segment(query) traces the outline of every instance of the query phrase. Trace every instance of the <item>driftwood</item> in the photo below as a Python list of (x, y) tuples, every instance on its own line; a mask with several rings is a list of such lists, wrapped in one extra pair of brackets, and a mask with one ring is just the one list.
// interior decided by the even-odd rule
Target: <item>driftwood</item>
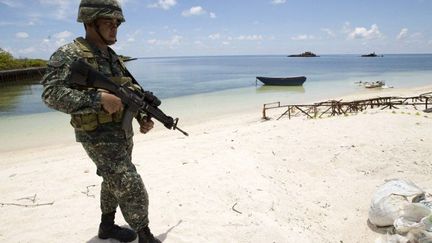
[(1, 206), (11, 206), (28, 207), (37, 207), (42, 206), (53, 205), (54, 203), (55, 202), (50, 202), (50, 203), (34, 204), (26, 204), (10, 203), (0, 203)]
[(240, 214), (241, 214), (243, 213), (235, 209), (236, 204), (237, 206), (237, 201), (232, 207), (232, 210), (237, 213)]
[(94, 194), (90, 194), (90, 188), (95, 187), (97, 186), (95, 185), (90, 185), (86, 187), (86, 192), (82, 192), (80, 193), (86, 194), (87, 197), (90, 197), (95, 198), (95, 195)]
[(24, 200), (28, 200), (32, 202), (32, 204), (28, 204), (12, 203), (4, 203), (0, 202), (0, 206), (11, 206), (28, 207), (37, 207), (42, 206), (53, 205), (54, 203), (54, 201), (49, 203), (36, 203), (36, 200), (37, 194), (33, 194), (35, 195), (31, 197), (25, 197), (17, 199), (16, 199), (17, 201)]
[(288, 116), (288, 118), (304, 115), (311, 119), (318, 118), (325, 116), (347, 115), (351, 113), (355, 113), (363, 111), (369, 108), (392, 109), (399, 109), (399, 106), (412, 106), (417, 110), (418, 110), (417, 106), (424, 106), (424, 112), (432, 112), (432, 108), (428, 108), (428, 106), (432, 100), (432, 92), (425, 93), (418, 96), (406, 97), (396, 97), (392, 96), (388, 97), (381, 97), (345, 102), (341, 100), (332, 100), (311, 104), (299, 104), (283, 105), (279, 102), (268, 103), (263, 105), (262, 116), (263, 119), (270, 119), (267, 115), (267, 110), (278, 109), (284, 109), (283, 113), (276, 119), (279, 120), (284, 116)]

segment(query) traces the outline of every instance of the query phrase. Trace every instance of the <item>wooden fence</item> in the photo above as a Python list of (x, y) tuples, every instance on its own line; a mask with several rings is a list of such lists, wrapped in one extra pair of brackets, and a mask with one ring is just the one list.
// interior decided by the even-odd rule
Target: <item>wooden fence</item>
[(35, 67), (33, 68), (20, 69), (12, 70), (8, 70), (0, 71), (0, 84), (7, 84), (11, 83), (24, 81), (35, 80), (42, 78), (46, 70), (46, 67)]
[(417, 110), (419, 105), (424, 107), (424, 111), (428, 112), (432, 112), (432, 111), (428, 106), (432, 100), (432, 92), (425, 93), (418, 96), (406, 97), (396, 97), (392, 96), (388, 97), (381, 97), (345, 102), (341, 100), (331, 100), (308, 105), (298, 105), (294, 104), (288, 105), (283, 105), (279, 102), (270, 103), (264, 104), (262, 112), (263, 116), (262, 119), (270, 119), (267, 115), (267, 110), (279, 109), (283, 110), (282, 114), (276, 119), (278, 120), (284, 116), (288, 116), (289, 120), (292, 117), (303, 115), (313, 119), (316, 118), (320, 118), (324, 116), (346, 115), (350, 113), (355, 113), (363, 111), (369, 108), (392, 109), (399, 109), (399, 106), (412, 106)]

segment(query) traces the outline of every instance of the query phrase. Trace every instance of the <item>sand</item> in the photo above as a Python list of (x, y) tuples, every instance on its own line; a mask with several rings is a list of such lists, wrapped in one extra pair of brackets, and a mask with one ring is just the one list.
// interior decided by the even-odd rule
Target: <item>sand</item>
[[(409, 179), (428, 192), (432, 192), (432, 136), (432, 115), (410, 107), (395, 110), (370, 110), (354, 115), (311, 120), (304, 117), (265, 121), (261, 120), (261, 111), (224, 115), (199, 124), (182, 127), (190, 133), (190, 137), (185, 137), (176, 131), (157, 129), (146, 135), (136, 135), (133, 160), (144, 181), (150, 196), (150, 227), (157, 237), (167, 243), (196, 242), (216, 243), (242, 242), (373, 242), (382, 235), (372, 230), (367, 223), (370, 200), (377, 187), (387, 179), (398, 178)], [(95, 173), (95, 167), (87, 156), (79, 143), (53, 144), (0, 152), (0, 242), (117, 242), (100, 240), (96, 237), (100, 217), (99, 202), (100, 179)], [(389, 89), (378, 93), (368, 92), (355, 94), (343, 100), (390, 95), (415, 95), (432, 91), (432, 86), (409, 89)], [(116, 222), (121, 225), (128, 225), (118, 212)]]

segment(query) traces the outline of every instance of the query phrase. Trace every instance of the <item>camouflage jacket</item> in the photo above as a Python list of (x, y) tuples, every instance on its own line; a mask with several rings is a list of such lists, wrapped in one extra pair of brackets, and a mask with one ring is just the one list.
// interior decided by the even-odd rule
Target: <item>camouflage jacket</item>
[[(94, 89), (80, 89), (70, 82), (69, 78), (71, 74), (70, 65), (76, 60), (84, 57), (82, 51), (77, 43), (78, 39), (73, 42), (60, 47), (51, 57), (49, 61), (47, 70), (41, 82), (44, 87), (42, 95), (42, 99), (47, 106), (56, 110), (73, 115), (96, 113), (102, 112), (100, 92)], [(133, 136), (133, 131), (125, 131), (121, 128), (121, 124), (112, 122), (99, 125), (95, 131), (88, 132), (75, 130), (76, 138), (77, 142), (114, 142), (117, 140), (122, 140)], [(122, 68), (117, 54), (110, 48), (108, 54), (102, 52), (96, 47), (85, 41), (84, 39), (80, 38), (81, 42), (91, 49), (91, 51), (96, 61), (99, 71), (109, 77), (117, 77), (126, 76)]]

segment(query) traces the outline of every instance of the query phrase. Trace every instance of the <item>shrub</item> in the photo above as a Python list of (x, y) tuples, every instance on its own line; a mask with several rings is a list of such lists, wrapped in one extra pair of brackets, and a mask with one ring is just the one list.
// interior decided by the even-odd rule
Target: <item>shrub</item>
[(5, 70), (16, 69), (32, 67), (43, 67), (47, 65), (47, 61), (40, 59), (16, 59), (8, 52), (0, 48), (0, 70)]

